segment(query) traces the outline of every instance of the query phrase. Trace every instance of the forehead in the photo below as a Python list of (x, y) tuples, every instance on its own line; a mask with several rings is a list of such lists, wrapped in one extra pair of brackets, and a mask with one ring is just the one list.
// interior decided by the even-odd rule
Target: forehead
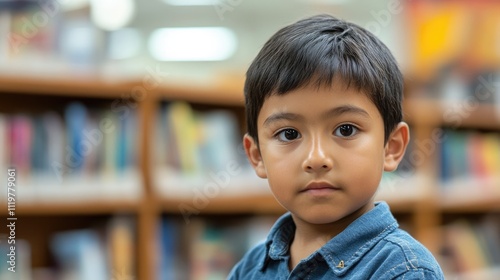
[(365, 111), (371, 116), (376, 117), (380, 115), (376, 106), (365, 92), (359, 90), (354, 86), (348, 87), (345, 83), (338, 82), (328, 86), (323, 86), (319, 87), (308, 85), (291, 91), (284, 94), (273, 94), (266, 98), (259, 113), (258, 120), (258, 124), (262, 125), (267, 117), (273, 114), (282, 113), (292, 113), (302, 115), (306, 117), (317, 117), (332, 109), (340, 107), (346, 107), (359, 108)]

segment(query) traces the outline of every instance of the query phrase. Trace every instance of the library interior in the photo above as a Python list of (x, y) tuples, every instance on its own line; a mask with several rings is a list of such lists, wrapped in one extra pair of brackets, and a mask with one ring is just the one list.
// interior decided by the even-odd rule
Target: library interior
[(439, 262), (447, 279), (500, 279), (500, 2), (492, 0), (373, 0), (274, 0), (0, 0), (0, 187), (0, 279), (24, 280), (61, 279), (224, 279), (247, 250), (265, 238), (274, 222), (285, 212), (269, 190), (267, 182), (257, 176), (246, 158), (241, 139), (246, 131), (243, 89), (246, 70), (265, 42), (282, 27), (311, 15), (328, 14), (357, 24), (372, 32), (386, 44), (395, 57), (404, 76), (404, 121), (409, 124), (411, 139), (404, 158), (397, 170), (383, 175), (376, 199), (387, 201), (400, 226), (428, 248)]

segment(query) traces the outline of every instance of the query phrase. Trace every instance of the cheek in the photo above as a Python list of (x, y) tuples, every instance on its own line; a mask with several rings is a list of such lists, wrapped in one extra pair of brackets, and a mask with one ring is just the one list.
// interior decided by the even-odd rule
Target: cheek
[(293, 154), (288, 153), (284, 153), (278, 149), (274, 149), (273, 151), (268, 151), (263, 159), (267, 167), (266, 169), (269, 176), (282, 176), (283, 172), (291, 172), (295, 170), (297, 161)]
[(273, 149), (267, 149), (262, 153), (264, 164), (265, 165), (269, 183), (271, 187), (275, 190), (279, 190), (281, 186), (285, 186), (290, 185), (289, 181), (293, 179), (291, 174), (298, 174), (298, 167), (300, 167), (299, 160), (297, 154), (292, 152), (288, 152), (282, 151), (281, 147), (277, 147)]
[[(381, 176), (383, 171), (384, 155), (382, 143), (380, 143), (377, 141), (369, 142), (371, 141), (363, 141), (359, 143), (355, 149), (351, 149), (345, 150), (344, 155), (344, 162), (349, 165), (348, 172), (356, 173), (356, 176), (350, 176), (356, 180), (364, 180), (372, 178), (376, 179)], [(364, 172), (359, 172), (361, 170)]]

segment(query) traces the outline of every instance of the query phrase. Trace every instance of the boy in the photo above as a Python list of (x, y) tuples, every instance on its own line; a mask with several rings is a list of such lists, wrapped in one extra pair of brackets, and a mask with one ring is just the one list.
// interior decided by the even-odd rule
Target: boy
[(243, 143), (249, 160), (259, 177), (267, 179), (275, 198), (289, 212), (278, 219), (265, 242), (250, 250), (231, 272), (230, 279), (444, 279), (437, 261), (425, 247), (400, 228), (385, 202), (373, 202), (383, 171), (394, 171), (402, 159), (409, 140), (409, 128), (402, 120), (401, 100), (403, 92), (403, 79), (395, 60), (386, 46), (372, 34), (356, 25), (323, 14), (302, 20), (282, 29), (270, 38), (248, 69), (245, 90), (248, 133), (244, 136)]

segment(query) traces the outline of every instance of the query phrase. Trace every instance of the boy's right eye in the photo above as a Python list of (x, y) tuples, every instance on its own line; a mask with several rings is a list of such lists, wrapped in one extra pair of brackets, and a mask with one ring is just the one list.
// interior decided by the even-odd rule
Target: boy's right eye
[(276, 134), (277, 139), (280, 141), (284, 142), (288, 142), (296, 139), (300, 137), (300, 133), (297, 130), (288, 128), (280, 131)]

